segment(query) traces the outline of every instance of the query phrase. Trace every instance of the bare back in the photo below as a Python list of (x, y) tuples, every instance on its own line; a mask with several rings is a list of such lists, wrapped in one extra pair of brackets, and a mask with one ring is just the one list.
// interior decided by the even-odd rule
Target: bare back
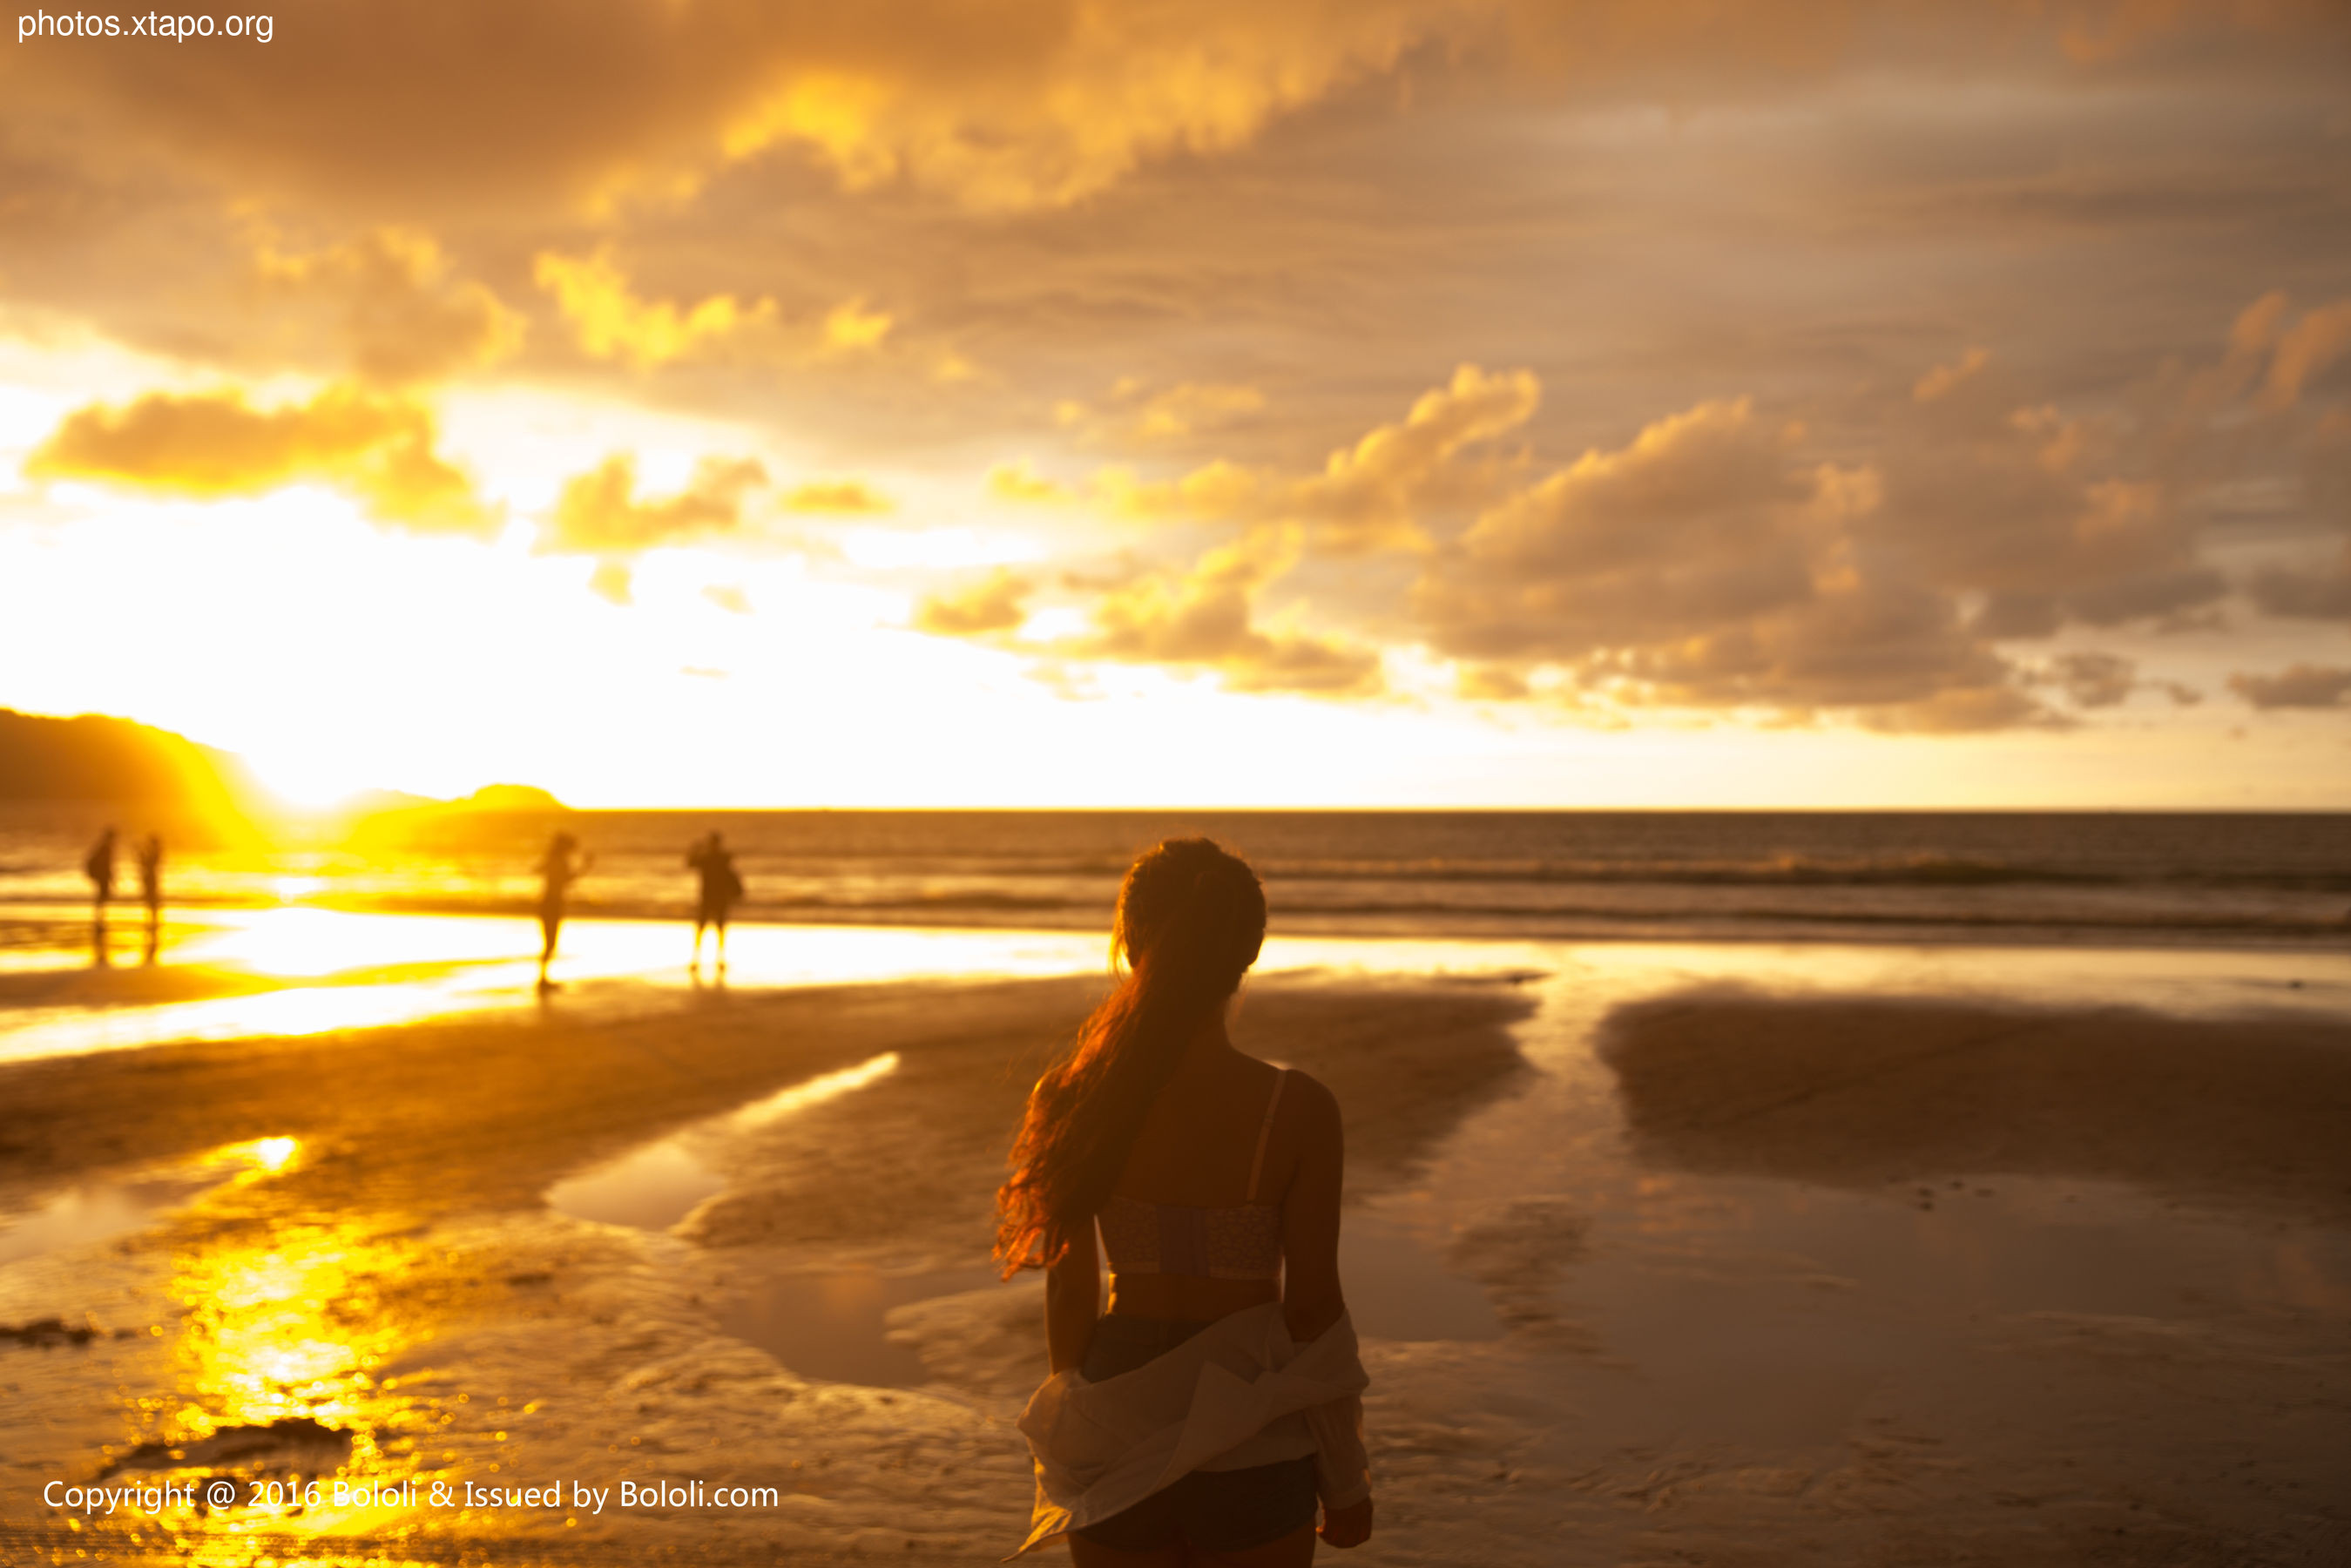
[[(1108, 1311), (1128, 1316), (1206, 1322), (1296, 1293), (1296, 1285), (1328, 1274), (1335, 1296), (1336, 1176), (1335, 1107), (1322, 1086), (1301, 1073), (1288, 1073), (1220, 1042), (1191, 1052), (1148, 1112), (1113, 1196), (1145, 1204), (1227, 1211), (1252, 1203), (1280, 1209), (1287, 1282), (1270, 1279), (1228, 1279), (1175, 1273), (1113, 1273)], [(1303, 1169), (1329, 1165), (1332, 1181), (1300, 1183)]]

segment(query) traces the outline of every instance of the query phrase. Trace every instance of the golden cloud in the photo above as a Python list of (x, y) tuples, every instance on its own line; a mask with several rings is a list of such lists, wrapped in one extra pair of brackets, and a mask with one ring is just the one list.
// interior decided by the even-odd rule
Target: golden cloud
[[(1044, 643), (1007, 643), (1052, 656), (1037, 668), (1049, 684), (1067, 685), (1070, 663), (1108, 661), (1213, 674), (1228, 690), (1249, 693), (1289, 692), (1332, 697), (1374, 695), (1384, 686), (1381, 655), (1370, 647), (1285, 626), (1268, 629), (1256, 623), (1253, 601), (1259, 588), (1289, 569), (1296, 550), (1271, 533), (1261, 532), (1208, 553), (1188, 570), (1144, 570), (1102, 585), (1071, 577), (1063, 585), (1092, 592), (1090, 632)], [(916, 608), (914, 627), (933, 635), (1000, 640), (1027, 622), (1034, 583), (1003, 568), (960, 591), (926, 597)]]
[(877, 348), (893, 329), (893, 318), (888, 313), (869, 309), (862, 297), (845, 300), (832, 308), (822, 320), (820, 334), (825, 350), (834, 352), (852, 352)]
[(712, 296), (684, 308), (671, 300), (649, 301), (635, 296), (607, 248), (588, 257), (571, 257), (549, 251), (538, 256), (534, 276), (540, 287), (553, 294), (584, 351), (595, 358), (622, 360), (642, 369), (674, 361), (747, 330), (772, 326), (777, 316), (774, 302), (767, 298), (747, 308), (730, 295)]
[(998, 568), (985, 579), (958, 592), (928, 596), (918, 604), (914, 622), (915, 629), (935, 635), (967, 638), (1015, 631), (1027, 620), (1026, 600), (1034, 585), (1006, 569)]
[[(583, 258), (549, 250), (537, 256), (534, 277), (540, 288), (552, 295), (581, 350), (592, 358), (619, 361), (640, 370), (686, 361), (758, 354), (812, 363), (869, 354), (881, 349), (896, 325), (893, 314), (871, 308), (862, 296), (843, 300), (819, 319), (786, 328), (775, 300), (764, 298), (747, 305), (731, 294), (711, 295), (691, 305), (641, 297), (606, 246)], [(932, 379), (950, 382), (977, 373), (950, 352), (932, 366)]]
[[(721, 137), (726, 157), (739, 160), (782, 142), (815, 150), (853, 191), (904, 182), (943, 193), (975, 209), (996, 212), (1069, 204), (1102, 191), (1148, 159), (1174, 152), (1217, 154), (1246, 144), (1272, 118), (1315, 101), (1346, 81), (1389, 69), (1408, 47), (1457, 24), (1465, 8), (1446, 0), (1298, 0), (1275, 7), (1210, 0), (1177, 8), (1129, 5), (993, 7), (984, 39), (927, 5), (919, 22), (901, 5), (872, 5), (860, 14), (873, 33), (850, 41), (843, 28), (827, 29), (848, 47), (805, 49), (768, 90), (734, 111)], [(929, 30), (925, 46), (906, 47), (910, 28)]]
[(787, 509), (799, 512), (866, 515), (888, 513), (895, 508), (891, 499), (860, 480), (809, 481), (787, 493), (782, 503)]
[(632, 573), (625, 562), (613, 559), (603, 559), (597, 563), (590, 574), (588, 585), (591, 592), (618, 607), (625, 607), (633, 603)]
[(1027, 458), (1015, 463), (998, 463), (989, 467), (984, 482), (986, 492), (996, 499), (1019, 505), (1059, 505), (1076, 499), (1077, 492), (1068, 485), (1037, 475)]
[(96, 404), (73, 412), (26, 464), (28, 476), (95, 480), (163, 495), (205, 498), (256, 496), (301, 483), (323, 483), (353, 497), (372, 518), (414, 531), (488, 534), (497, 529), (502, 513), (479, 500), (467, 476), (437, 455), (433, 415), (419, 403), (331, 386), (307, 403), (256, 410), (235, 390), (189, 395), (150, 393), (120, 409)]
[(1128, 377), (1117, 382), (1101, 406), (1065, 399), (1054, 406), (1056, 423), (1097, 441), (1132, 440), (1144, 442), (1165, 441), (1224, 430), (1248, 420), (1265, 410), (1264, 392), (1245, 383), (1180, 382), (1153, 391), (1137, 378)]
[[(2144, 685), (2190, 703), (2200, 694), (2175, 683), (2146, 682), (2115, 655), (2074, 653), (2020, 667), (1997, 644), (2074, 625), (2185, 624), (2229, 587), (2204, 555), (2189, 487), (2209, 482), (2207, 457), (2181, 453), (2242, 422), (2262, 384), (2307, 385), (2333, 349), (2334, 316), (2314, 310), (2296, 323), (2278, 296), (2240, 314), (2223, 362), (2208, 371), (2166, 371), (2113, 415), (2081, 418), (2029, 399), (1986, 350), (1970, 349), (1879, 405), (1876, 442), (1847, 466), (1820, 460), (1801, 424), (1761, 417), (1750, 398), (1706, 401), (1530, 481), (1526, 456), (1491, 444), (1528, 423), (1541, 400), (1535, 376), (1463, 366), (1395, 420), (1334, 451), (1314, 473), (1214, 460), (1169, 481), (1102, 469), (1078, 493), (1114, 515), (1225, 525), (1238, 537), (1196, 569), (1129, 570), (1092, 600), (1092, 632), (1055, 647), (1057, 654), (1218, 669), (1230, 684), (1374, 690), (1374, 662), (1343, 641), (1310, 636), (1277, 657), (1254, 608), (1264, 589), (1305, 560), (1322, 564), (1309, 598), (1323, 624), (1413, 625), (1433, 653), (1456, 662), (1457, 688), (1469, 701), (1575, 700), (1603, 689), (1626, 703), (1847, 716), (1876, 727), (1930, 733), (2062, 721), (2035, 693), (2063, 693), (2074, 709), (2110, 708)], [(2346, 614), (2339, 573), (2269, 573), (2252, 586), (2274, 614)], [(2314, 501), (2351, 448), (2351, 417), (2330, 411), (2309, 427)], [(993, 469), (988, 489), (1005, 499), (1061, 500), (1074, 494), (1021, 465)], [(1405, 564), (1416, 568), (1402, 613), (1388, 594)], [(1113, 389), (1112, 403), (1142, 407), (1147, 394), (1133, 382)], [(1468, 509), (1473, 521), (1448, 528), (1447, 511)]]
[(1309, 547), (1321, 554), (1345, 556), (1425, 544), (1418, 518), (1428, 508), (1458, 506), (1494, 495), (1501, 471), (1494, 465), (1465, 462), (1467, 449), (1514, 431), (1532, 416), (1540, 402), (1540, 381), (1529, 371), (1492, 373), (1465, 363), (1447, 385), (1421, 395), (1403, 421), (1378, 426), (1351, 445), (1331, 453), (1320, 473), (1296, 477), (1215, 461), (1169, 484), (1137, 483), (1116, 470), (1097, 476), (1095, 489), (1113, 509), (1136, 517), (1189, 516), (1251, 523), (1300, 526)]
[(1531, 686), (1525, 675), (1509, 667), (1472, 664), (1458, 665), (1455, 673), (1457, 694), (1466, 700), (1475, 702), (1516, 702), (1527, 699), (1531, 694)]
[(1268, 632), (1253, 623), (1249, 594), (1236, 583), (1191, 580), (1175, 584), (1153, 580), (1105, 597), (1094, 609), (1095, 633), (1071, 642), (1067, 651), (1072, 656), (1214, 671), (1228, 689), (1242, 692), (1294, 692), (1327, 696), (1375, 694), (1383, 685), (1382, 661), (1376, 649), (1287, 630)]
[(1284, 572), (1295, 558), (1294, 546), (1261, 532), (1207, 555), (1188, 573), (1153, 573), (1108, 590), (1092, 606), (1092, 632), (1069, 641), (1059, 652), (1071, 657), (1146, 664), (1213, 672), (1227, 689), (1249, 693), (1290, 692), (1332, 697), (1374, 695), (1385, 685), (1382, 658), (1374, 648), (1284, 627), (1268, 631), (1256, 623), (1253, 599), (1258, 587)]
[(766, 471), (756, 460), (704, 458), (684, 488), (663, 499), (638, 498), (635, 461), (623, 453), (566, 483), (538, 545), (545, 551), (616, 556), (696, 537), (733, 531), (741, 523), (744, 500), (749, 491), (766, 483)]

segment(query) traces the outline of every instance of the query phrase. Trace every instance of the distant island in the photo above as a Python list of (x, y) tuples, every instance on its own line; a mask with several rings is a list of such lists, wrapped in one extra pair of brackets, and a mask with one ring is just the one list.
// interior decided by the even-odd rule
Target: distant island
[(452, 807), (468, 810), (546, 812), (569, 810), (569, 807), (548, 790), (533, 786), (507, 783), (495, 783), (485, 786), (465, 799), (448, 803)]
[[(302, 814), (274, 795), (241, 757), (153, 727), (107, 716), (45, 716), (0, 708), (0, 802), (85, 804), (199, 813), (209, 817), (247, 821)], [(332, 815), (346, 817), (391, 812), (562, 812), (569, 809), (546, 789), (523, 784), (494, 783), (454, 802), (390, 790), (365, 790), (333, 809)]]

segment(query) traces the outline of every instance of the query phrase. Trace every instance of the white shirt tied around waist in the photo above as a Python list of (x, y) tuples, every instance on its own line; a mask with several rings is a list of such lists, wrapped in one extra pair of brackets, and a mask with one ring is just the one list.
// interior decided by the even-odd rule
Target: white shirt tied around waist
[(1360, 1395), (1369, 1383), (1347, 1315), (1302, 1346), (1290, 1339), (1280, 1302), (1268, 1302), (1218, 1320), (1139, 1368), (1093, 1384), (1073, 1368), (1054, 1375), (1032, 1396), (1018, 1425), (1030, 1445), (1038, 1480), (1031, 1531), (1015, 1558), (1064, 1534), (1118, 1514), (1195, 1470), (1230, 1470), (1314, 1455), (1319, 1490), (1326, 1508), (1348, 1507), (1370, 1495), (1370, 1483), (1362, 1432)]

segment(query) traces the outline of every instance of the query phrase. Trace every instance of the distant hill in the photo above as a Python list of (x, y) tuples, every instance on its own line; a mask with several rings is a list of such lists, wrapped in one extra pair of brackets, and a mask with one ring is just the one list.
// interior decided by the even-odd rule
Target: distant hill
[(247, 768), (233, 754), (201, 746), (180, 735), (120, 718), (94, 716), (63, 718), (32, 716), (0, 707), (0, 800), (99, 803), (241, 813), (266, 795)]
[[(121, 718), (88, 715), (68, 718), (33, 716), (0, 707), (0, 802), (57, 802), (172, 810), (225, 820), (289, 819), (289, 808), (266, 789), (239, 756), (196, 743), (178, 734)], [(492, 784), (455, 803), (389, 790), (365, 790), (328, 813), (336, 820), (415, 814), (559, 812), (569, 809), (545, 789), (517, 784)], [(295, 819), (316, 814), (290, 812)]]
[(469, 797), (451, 803), (455, 809), (482, 811), (559, 812), (570, 810), (550, 792), (534, 786), (506, 783), (494, 783), (479, 789)]

